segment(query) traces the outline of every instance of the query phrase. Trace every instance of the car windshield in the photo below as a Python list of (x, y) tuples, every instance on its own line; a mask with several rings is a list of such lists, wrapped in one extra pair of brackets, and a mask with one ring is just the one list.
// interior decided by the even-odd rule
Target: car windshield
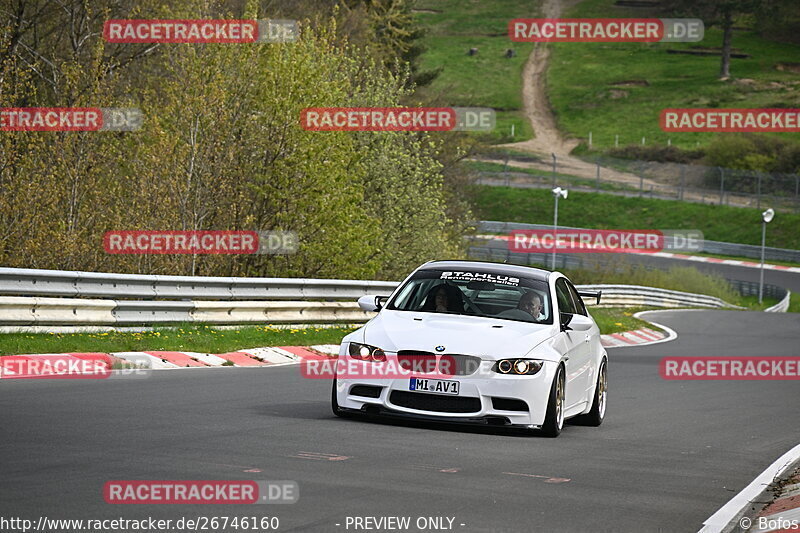
[(539, 280), (478, 270), (457, 272), (444, 270), (425, 269), (416, 272), (403, 286), (386, 307), (391, 310), (467, 315), (543, 324), (553, 324), (552, 309), (547, 283)]

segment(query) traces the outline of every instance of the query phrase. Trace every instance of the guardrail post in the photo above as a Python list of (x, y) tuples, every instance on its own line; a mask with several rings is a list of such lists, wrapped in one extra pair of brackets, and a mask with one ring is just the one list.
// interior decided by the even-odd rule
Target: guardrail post
[(718, 168), (720, 175), (720, 201), (719, 205), (723, 205), (724, 201), (724, 181), (725, 177), (724, 174), (724, 170), (722, 167), (718, 167)]

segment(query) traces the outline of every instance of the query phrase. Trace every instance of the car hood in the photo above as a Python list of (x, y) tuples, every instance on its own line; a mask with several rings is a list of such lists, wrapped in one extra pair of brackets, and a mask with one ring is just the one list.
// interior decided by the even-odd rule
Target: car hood
[(364, 342), (391, 352), (402, 350), (424, 351), (436, 353), (436, 346), (446, 347), (441, 353), (475, 355), (487, 360), (495, 360), (507, 357), (523, 357), (533, 348), (556, 334), (558, 330), (552, 325), (535, 324), (491, 318), (418, 312), (384, 310), (364, 327)]

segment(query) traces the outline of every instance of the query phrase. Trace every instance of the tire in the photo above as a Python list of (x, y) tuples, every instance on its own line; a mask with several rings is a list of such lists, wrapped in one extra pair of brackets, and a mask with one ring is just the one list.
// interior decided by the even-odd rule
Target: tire
[(564, 369), (562, 365), (559, 365), (551, 387), (546, 415), (544, 423), (541, 429), (541, 434), (546, 437), (554, 438), (559, 436), (564, 424), (564, 410), (565, 382)]
[(591, 409), (587, 414), (576, 417), (576, 421), (583, 425), (596, 427), (601, 425), (604, 419), (607, 407), (607, 361), (603, 358), (598, 375), (597, 381)]
[(346, 417), (345, 412), (339, 407), (336, 392), (336, 383), (337, 381), (335, 377), (332, 382), (331, 405), (333, 414), (338, 417)]

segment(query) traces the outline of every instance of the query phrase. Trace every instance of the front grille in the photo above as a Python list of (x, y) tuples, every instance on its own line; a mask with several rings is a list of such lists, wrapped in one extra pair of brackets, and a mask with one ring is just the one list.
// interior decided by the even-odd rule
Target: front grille
[(426, 411), (452, 413), (468, 413), (479, 412), (481, 409), (481, 403), (479, 398), (469, 397), (447, 396), (432, 394), (401, 391), (393, 391), (390, 396), (391, 403), (397, 406)]
[(381, 393), (382, 387), (377, 386), (359, 385), (354, 385), (350, 390), (350, 395), (371, 398), (379, 398)]
[(440, 356), (437, 363), (437, 356), (430, 352), (406, 350), (400, 350), (397, 354), (398, 363), (401, 368), (410, 372), (424, 374), (438, 372), (444, 375), (457, 376), (464, 376), (473, 374), (479, 369), (481, 360), (476, 356), (457, 354), (444, 354)]
[(399, 350), (397, 356), (398, 362), (400, 367), (405, 370), (416, 373), (431, 373), (436, 372), (437, 368), (436, 356), (432, 353), (428, 352), (405, 350)]
[(492, 405), (495, 410), (514, 411), (523, 411), (527, 412), (529, 410), (527, 403), (521, 400), (504, 398), (500, 398), (492, 397)]
[(439, 363), (439, 372), (446, 375), (463, 376), (474, 374), (479, 369), (481, 361), (479, 357), (467, 355), (454, 354), (441, 355)]

